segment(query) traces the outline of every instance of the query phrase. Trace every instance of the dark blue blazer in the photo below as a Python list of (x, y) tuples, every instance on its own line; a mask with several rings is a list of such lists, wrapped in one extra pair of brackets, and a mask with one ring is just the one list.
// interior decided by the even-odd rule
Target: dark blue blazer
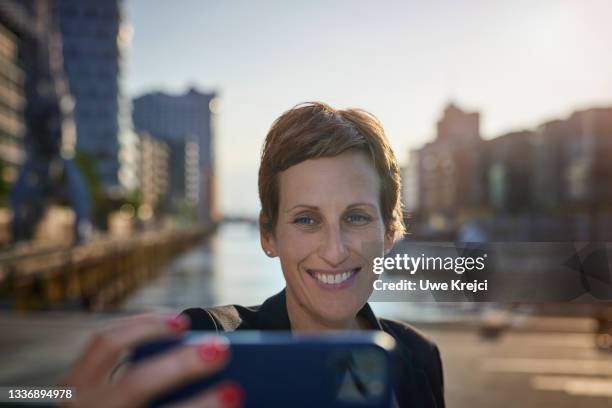
[[(441, 408), (445, 407), (443, 388), (443, 374), (440, 356), (437, 346), (409, 325), (401, 322), (376, 317), (368, 303), (357, 313), (366, 320), (370, 326), (378, 330), (382, 330), (391, 335), (396, 341), (402, 361), (400, 365), (401, 369), (399, 376), (394, 382), (394, 391), (400, 407), (414, 407)], [(290, 331), (291, 327), (286, 307), (285, 290), (267, 299), (262, 305), (250, 307), (235, 305), (222, 306), (204, 309), (200, 308), (192, 308), (181, 312), (191, 318), (191, 330), (214, 330), (218, 332), (241, 330), (277, 330)]]

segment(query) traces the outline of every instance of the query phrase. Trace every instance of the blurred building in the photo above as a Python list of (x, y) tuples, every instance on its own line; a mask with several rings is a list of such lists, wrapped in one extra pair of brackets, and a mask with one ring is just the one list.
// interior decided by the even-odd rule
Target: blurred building
[(453, 103), (450, 103), (445, 107), (442, 118), (437, 122), (437, 142), (448, 142), (454, 144), (480, 142), (480, 114), (477, 112), (465, 112)]
[(571, 225), (570, 237), (591, 240), (612, 239), (612, 160), (612, 108), (595, 108), (575, 112), (567, 119), (550, 121), (538, 127), (532, 142), (534, 155), (533, 159), (534, 179), (532, 194), (534, 201), (534, 210), (542, 214), (554, 212), (562, 214), (568, 218), (567, 223)]
[(423, 147), (410, 152), (410, 161), (403, 169), (403, 196), (407, 210), (413, 214), (417, 233), (423, 234), (461, 230), (461, 225), (479, 224), (482, 231), (492, 239), (592, 241), (612, 240), (612, 108), (595, 108), (575, 112), (566, 119), (553, 120), (541, 125), (534, 131), (527, 130), (509, 133), (486, 141), (481, 141), (478, 130), (478, 114), (464, 112), (450, 104), (438, 124), (437, 138)]
[(465, 112), (458, 107), (451, 103), (445, 109), (442, 117), (437, 124), (437, 138), (420, 149), (412, 151), (410, 155), (410, 162), (407, 169), (407, 178), (411, 180), (409, 190), (414, 197), (405, 197), (405, 202), (418, 212), (423, 212), (429, 214), (436, 214), (450, 218), (467, 209), (482, 205), (484, 199), (483, 178), (483, 143), (480, 135), (479, 122), (479, 112)]
[(77, 136), (77, 150), (85, 152), (95, 158), (98, 171), (106, 188), (111, 191), (132, 190), (137, 187), (137, 138), (132, 129), (129, 100), (122, 92), (122, 79), (125, 54), (130, 38), (130, 28), (123, 20), (122, 0), (91, 1), (77, 0), (53, 0), (54, 13), (58, 22), (63, 44), (64, 68), (75, 103), (75, 117)]
[(53, 0), (0, 1), (0, 158), (4, 169), (2, 177), (11, 183), (10, 200), (12, 215), (12, 239), (16, 241), (32, 239), (38, 224), (48, 210), (52, 200), (70, 202), (76, 217), (73, 221), (73, 234), (79, 241), (86, 239), (90, 230), (89, 201), (86, 186), (78, 169), (73, 161), (76, 136), (73, 118), (74, 102), (64, 75), (61, 36), (54, 11), (56, 4)]
[(409, 153), (408, 163), (401, 168), (402, 190), (402, 201), (404, 205), (404, 210), (409, 213), (418, 210), (419, 202), (419, 171), (418, 173), (419, 165), (419, 150), (411, 150)]
[(609, 140), (612, 134), (612, 109), (593, 109), (574, 113), (567, 119), (548, 122), (539, 127), (533, 142), (537, 167), (537, 181), (533, 191), (539, 210), (558, 210), (570, 207), (584, 207), (609, 202), (611, 197), (609, 184), (610, 168), (607, 154), (611, 152)]
[(168, 145), (170, 150), (169, 203), (176, 210), (194, 205), (198, 220), (203, 223), (208, 223), (214, 220), (215, 204), (213, 136), (211, 121), (212, 117), (211, 107), (214, 103), (215, 93), (203, 93), (191, 88), (187, 93), (180, 95), (170, 95), (159, 92), (147, 94), (136, 98), (133, 103), (133, 123), (138, 130), (145, 131), (164, 140)]
[(533, 161), (532, 157), (531, 142), (534, 133), (530, 131), (521, 131), (506, 134), (487, 141), (485, 153), (486, 167), (486, 186), (488, 194), (487, 203), (497, 212), (514, 214), (523, 211), (529, 211), (532, 205), (531, 195), (532, 165)]
[(164, 142), (151, 136), (142, 131), (139, 135), (139, 181), (141, 192), (141, 204), (147, 206), (151, 211), (155, 211), (160, 205), (167, 194), (168, 190), (169, 158), (169, 150), (168, 145)]
[(567, 186), (562, 176), (568, 160), (566, 147), (572, 136), (571, 130), (563, 120), (553, 120), (538, 126), (532, 141), (533, 149), (533, 170), (532, 195), (535, 208), (544, 212), (558, 211), (564, 202), (567, 195)]
[(15, 181), (19, 167), (23, 162), (25, 156), (24, 147), (24, 139), (26, 127), (24, 121), (25, 97), (27, 58), (23, 49), (26, 43), (32, 41), (35, 34), (33, 30), (35, 24), (31, 15), (19, 2), (8, 0), (0, 2), (0, 167), (3, 171), (0, 175), (8, 184)]

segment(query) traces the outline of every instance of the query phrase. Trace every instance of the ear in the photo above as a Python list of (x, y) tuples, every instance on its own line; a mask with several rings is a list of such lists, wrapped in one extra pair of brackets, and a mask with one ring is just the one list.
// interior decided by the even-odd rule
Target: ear
[(263, 211), (260, 211), (259, 218), (260, 243), (265, 254), (270, 257), (274, 257), (277, 256), (277, 252), (276, 241), (274, 236), (273, 231), (268, 230), (269, 222), (268, 224), (267, 219), (263, 213)]
[(395, 231), (391, 230), (388, 230), (385, 232), (383, 245), (384, 255), (388, 255), (388, 254), (391, 250), (393, 247), (395, 240)]

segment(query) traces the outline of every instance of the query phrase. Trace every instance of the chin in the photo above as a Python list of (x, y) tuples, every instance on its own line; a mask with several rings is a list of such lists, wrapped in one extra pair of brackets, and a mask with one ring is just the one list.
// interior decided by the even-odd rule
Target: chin
[(344, 296), (335, 296), (331, 298), (327, 296), (323, 299), (318, 300), (315, 306), (317, 314), (326, 321), (331, 322), (345, 322), (354, 318), (368, 299), (357, 295)]

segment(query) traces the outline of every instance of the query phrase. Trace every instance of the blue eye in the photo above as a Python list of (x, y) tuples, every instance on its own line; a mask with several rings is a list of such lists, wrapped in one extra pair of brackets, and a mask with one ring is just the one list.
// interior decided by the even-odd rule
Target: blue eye
[(296, 218), (295, 218), (293, 222), (294, 224), (305, 225), (314, 225), (315, 222), (314, 219), (308, 216), (301, 216)]
[(358, 213), (354, 213), (356, 214), (349, 214), (346, 218), (348, 222), (355, 224), (364, 224), (371, 221), (372, 220), (370, 216), (364, 214)]

